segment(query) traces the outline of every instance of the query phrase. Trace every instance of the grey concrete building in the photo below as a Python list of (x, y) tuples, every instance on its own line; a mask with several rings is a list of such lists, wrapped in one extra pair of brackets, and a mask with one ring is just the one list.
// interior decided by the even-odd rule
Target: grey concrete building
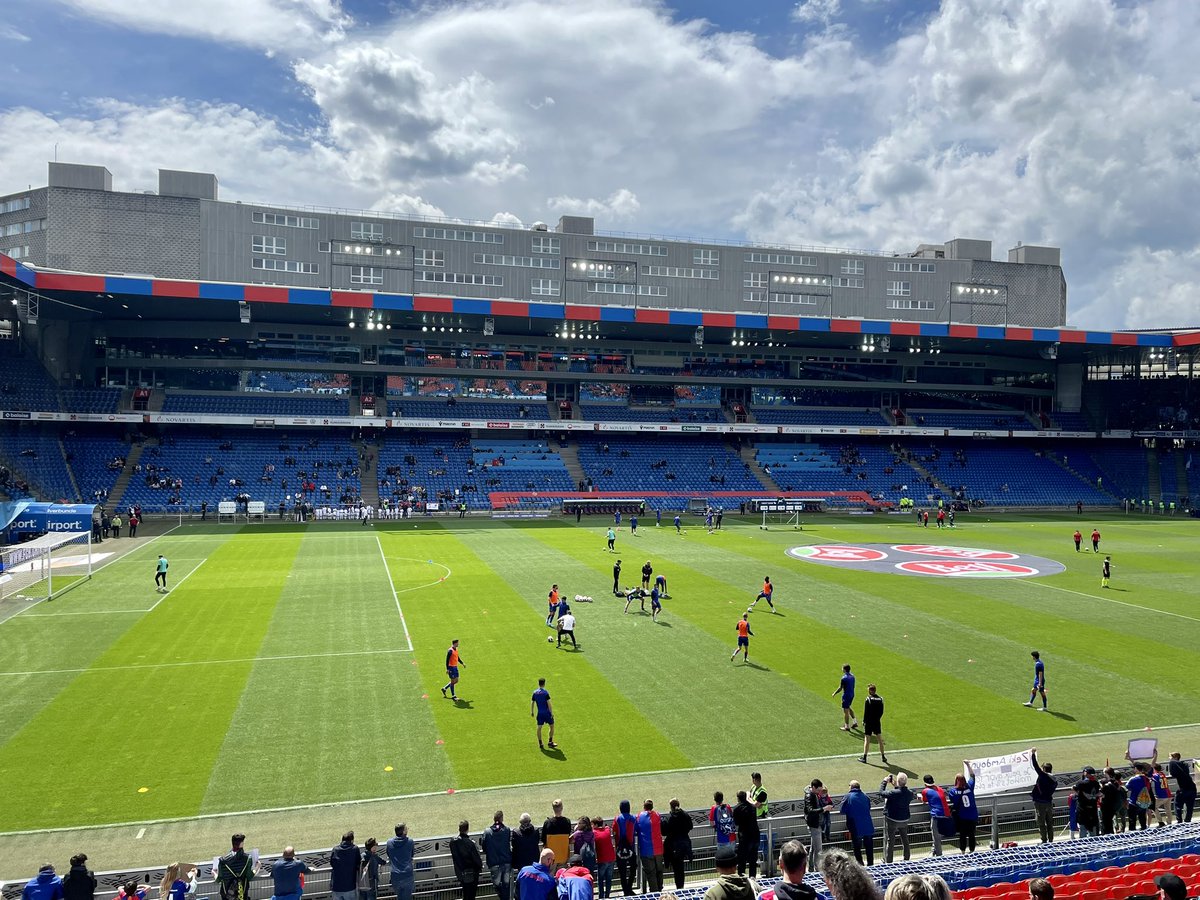
[(32, 265), (70, 271), (394, 293), (737, 313), (1055, 328), (1066, 324), (1066, 288), (1058, 248), (1019, 245), (1002, 261), (993, 260), (990, 240), (955, 239), (901, 253), (695, 241), (596, 232), (593, 218), (564, 215), (553, 229), (539, 224), (527, 229), (475, 222), (419, 219), (377, 211), (319, 210), (221, 201), (216, 175), (160, 169), (158, 192), (114, 192), (111, 173), (99, 166), (50, 163), (47, 186), (0, 196), (0, 251)]

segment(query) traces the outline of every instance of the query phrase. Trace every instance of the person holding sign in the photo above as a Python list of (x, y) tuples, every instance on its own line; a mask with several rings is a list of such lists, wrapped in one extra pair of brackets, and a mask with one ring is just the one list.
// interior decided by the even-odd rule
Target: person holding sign
[(1043, 843), (1052, 842), (1054, 837), (1054, 794), (1057, 789), (1057, 782), (1052, 774), (1053, 768), (1050, 763), (1039, 764), (1035, 748), (1030, 749), (1030, 761), (1037, 778), (1030, 795), (1033, 802), (1040, 838)]
[(1045, 664), (1041, 661), (1039, 651), (1035, 650), (1030, 653), (1034, 661), (1034, 681), (1029, 700), (1022, 705), (1033, 708), (1035, 698), (1040, 694), (1042, 702), (1041, 711), (1047, 711), (1047, 697), (1045, 687)]

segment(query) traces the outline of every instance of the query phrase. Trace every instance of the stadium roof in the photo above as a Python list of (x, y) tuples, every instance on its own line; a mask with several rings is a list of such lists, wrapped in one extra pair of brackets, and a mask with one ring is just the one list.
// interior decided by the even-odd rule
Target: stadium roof
[[(482, 299), (171, 279), (140, 276), (76, 273), (30, 267), (0, 253), (0, 283), (33, 292), (55, 302), (55, 317), (192, 321), (231, 321), (236, 315), (235, 303), (252, 303), (255, 323), (328, 325), (346, 323), (352, 315), (385, 314), (397, 328), (418, 328), (432, 316), (452, 316), (469, 321), (491, 317), (500, 320), (520, 320), (519, 334), (552, 334), (559, 323), (598, 323), (608, 326), (606, 339), (619, 335), (630, 339), (690, 341), (695, 327), (704, 326), (708, 348), (730, 344), (735, 332), (765, 342), (770, 334), (777, 345), (817, 348), (858, 345), (863, 339), (946, 340), (945, 350), (1027, 356), (1032, 349), (1055, 345), (1058, 359), (1079, 361), (1099, 351), (1126, 348), (1188, 348), (1200, 345), (1200, 331), (1098, 331), (1063, 328), (1036, 328), (939, 322), (917, 322), (756, 314), (619, 306), (583, 305), (555, 302)], [(517, 331), (497, 323), (497, 341)], [(903, 352), (904, 344), (891, 346), (891, 352)]]

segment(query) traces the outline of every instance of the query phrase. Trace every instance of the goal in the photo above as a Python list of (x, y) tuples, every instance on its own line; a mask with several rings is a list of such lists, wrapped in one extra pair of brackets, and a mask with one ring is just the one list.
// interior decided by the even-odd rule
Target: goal
[(801, 515), (805, 513), (815, 513), (824, 512), (826, 500), (817, 498), (765, 498), (751, 501), (752, 507), (757, 508), (762, 517), (759, 529), (768, 530), (772, 527), (784, 528), (789, 526), (795, 530), (803, 530)]
[(91, 578), (93, 571), (93, 556), (90, 532), (62, 532), (47, 534), (25, 543), (3, 547), (0, 551), (0, 601), (35, 602), (54, 599), (80, 583)]

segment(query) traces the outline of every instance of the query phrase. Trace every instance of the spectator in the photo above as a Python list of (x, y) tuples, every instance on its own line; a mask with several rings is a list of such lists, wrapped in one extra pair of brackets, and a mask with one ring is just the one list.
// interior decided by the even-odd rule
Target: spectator
[(681, 809), (680, 800), (672, 798), (669, 803), (670, 812), (663, 826), (663, 840), (664, 862), (672, 868), (676, 889), (684, 888), (686, 863), (692, 859), (692, 843), (689, 835), (693, 825), (691, 817)]
[(734, 842), (736, 835), (736, 830), (733, 820), (731, 807), (724, 801), (723, 791), (715, 791), (713, 797), (714, 802), (709, 812), (709, 820), (713, 826), (718, 846), (724, 844)]
[(817, 895), (814, 889), (804, 883), (804, 877), (808, 863), (807, 853), (799, 840), (789, 840), (780, 848), (778, 866), (782, 879), (774, 888), (764, 891), (758, 895), (758, 900), (816, 900)]
[(663, 843), (661, 825), (661, 818), (655, 810), (651, 798), (644, 801), (643, 810), (636, 819), (637, 842), (643, 877), (643, 892), (659, 893), (662, 889), (663, 879)]
[(1155, 799), (1154, 814), (1158, 828), (1170, 824), (1171, 794), (1167, 777), (1161, 764), (1154, 760), (1152, 764), (1151, 778)]
[(93, 900), (96, 887), (98, 883), (94, 873), (86, 867), (87, 855), (80, 853), (70, 858), (70, 868), (66, 876), (62, 878), (64, 900)]
[(748, 800), (747, 791), (737, 791), (737, 801), (733, 809), (733, 814), (737, 835), (738, 875), (745, 874), (748, 868), (750, 879), (756, 878), (760, 836), (760, 831), (756, 810)]
[(567, 867), (558, 870), (556, 874), (558, 896), (559, 900), (592, 900), (593, 894), (593, 875), (584, 864), (579, 854), (572, 854), (567, 863)]
[(1169, 873), (1156, 876), (1154, 880), (1155, 886), (1159, 888), (1159, 900), (1186, 900), (1188, 893), (1185, 882), (1177, 875)]
[(512, 849), (513, 838), (512, 831), (504, 823), (504, 812), (499, 810), (494, 814), (492, 826), (482, 835), (481, 844), (485, 856), (493, 886), (500, 900), (510, 900), (510, 890), (513, 858)]
[(1076, 819), (1081, 837), (1086, 838), (1100, 833), (1099, 806), (1101, 795), (1101, 787), (1093, 767), (1088, 766), (1083, 769), (1083, 777), (1073, 788), (1076, 800)]
[(1147, 818), (1148, 812), (1154, 807), (1154, 793), (1149, 768), (1146, 764), (1138, 762), (1134, 765), (1135, 773), (1128, 781), (1125, 786), (1128, 793), (1128, 806), (1129, 826), (1131, 831), (1137, 830), (1139, 824), (1144, 831), (1148, 826)]
[(160, 885), (160, 900), (182, 900), (186, 895), (195, 893), (197, 885), (198, 871), (194, 866), (188, 870), (186, 882), (182, 876), (182, 866), (178, 861), (168, 865)]
[(56, 874), (53, 865), (47, 862), (41, 865), (37, 875), (26, 884), (22, 892), (22, 900), (62, 900), (64, 892), (62, 879)]
[(358, 896), (360, 900), (376, 900), (378, 894), (380, 865), (385, 860), (377, 853), (378, 841), (373, 837), (369, 837), (364, 845), (362, 859), (362, 867), (360, 871)]
[(880, 900), (881, 895), (877, 886), (865, 869), (849, 854), (839, 849), (833, 849), (826, 852), (820, 863), (820, 870), (833, 900)]
[(579, 855), (582, 864), (594, 877), (596, 865), (596, 849), (595, 836), (593, 832), (591, 821), (588, 817), (584, 816), (579, 819), (574, 832), (570, 836), (569, 844), (572, 856)]
[(1052, 777), (1053, 768), (1051, 764), (1039, 765), (1036, 754), (1036, 747), (1030, 750), (1030, 761), (1038, 778), (1031, 792), (1031, 797), (1033, 801), (1041, 842), (1052, 842), (1054, 837), (1053, 807), (1053, 796), (1057, 788), (1057, 781)]
[(332, 900), (357, 900), (357, 883), (362, 861), (360, 849), (354, 842), (354, 831), (348, 831), (343, 836), (341, 843), (332, 850), (330, 858), (331, 875), (329, 884)]
[(1045, 878), (1035, 878), (1030, 880), (1029, 885), (1029, 893), (1032, 900), (1054, 900), (1054, 889), (1052, 884)]
[(924, 785), (919, 794), (920, 800), (929, 807), (931, 822), (931, 832), (933, 845), (932, 856), (942, 856), (942, 837), (950, 837), (954, 835), (951, 803), (945, 791), (936, 784), (932, 775), (927, 774), (923, 778)]
[(866, 857), (866, 865), (874, 865), (873, 839), (875, 828), (870, 809), (870, 800), (862, 791), (858, 780), (852, 780), (849, 784), (849, 791), (844, 797), (839, 811), (846, 816), (846, 825), (851, 838), (854, 854), (857, 861), (862, 865), (864, 850)]
[(221, 900), (247, 900), (250, 881), (256, 873), (257, 869), (251, 858), (243, 849), (245, 834), (235, 833), (231, 838), (231, 850), (220, 858), (215, 876), (219, 888)]
[(910, 857), (909, 829), (911, 817), (911, 803), (914, 796), (908, 785), (907, 773), (901, 772), (894, 776), (889, 774), (880, 786), (880, 795), (885, 805), (885, 819), (884, 850), (885, 862), (893, 863), (896, 837), (899, 836), (904, 861), (908, 861)]
[(304, 861), (295, 859), (294, 847), (288, 846), (283, 849), (282, 859), (276, 862), (271, 869), (271, 875), (273, 882), (273, 891), (272, 900), (299, 900), (302, 893), (301, 877), (306, 874), (311, 874), (312, 870)]
[(573, 832), (573, 826), (570, 820), (563, 815), (563, 800), (555, 799), (552, 803), (552, 815), (545, 820), (541, 830), (541, 840), (543, 847), (549, 847), (555, 850), (555, 859), (566, 859), (569, 855), (567, 851), (569, 835)]
[[(975, 777), (974, 770), (969, 761), (964, 760), (964, 765), (967, 769), (968, 775), (956, 774), (953, 787), (949, 793), (955, 826), (959, 836), (960, 853), (976, 852), (976, 833), (978, 818), (978, 811), (974, 796)], [(1093, 813), (1096, 806), (1093, 801)]]
[(149, 895), (150, 887), (148, 884), (139, 884), (136, 880), (132, 880), (125, 883), (119, 888), (116, 896), (116, 900), (147, 900)]
[(592, 820), (593, 831), (597, 857), (597, 870), (596, 885), (600, 900), (608, 900), (611, 894), (612, 878), (616, 860), (612, 829), (604, 824), (604, 819), (595, 816)]
[[(724, 844), (717, 847), (714, 862), (717, 875), (717, 879), (704, 895), (704, 900), (754, 900), (757, 894), (757, 886), (754, 881), (737, 871), (741, 866), (740, 856), (734, 844)], [(757, 840), (754, 846), (757, 852)]]
[(884, 900), (951, 900), (952, 894), (945, 880), (937, 874), (909, 874), (901, 876), (890, 883), (884, 895)]
[(631, 805), (629, 800), (621, 800), (619, 806), (619, 814), (614, 818), (613, 827), (616, 865), (622, 885), (622, 892), (626, 897), (633, 894), (633, 881), (636, 870), (635, 862), (637, 845), (637, 820), (631, 813)]
[(414, 843), (408, 835), (406, 823), (398, 823), (395, 827), (395, 836), (389, 839), (386, 845), (386, 852), (389, 863), (390, 882), (397, 900), (412, 900), (415, 880), (413, 865)]
[(538, 862), (524, 867), (517, 874), (518, 900), (552, 900), (556, 895), (556, 882), (551, 870), (555, 861), (554, 851), (548, 848), (541, 850)]
[(816, 872), (819, 864), (824, 834), (824, 821), (832, 811), (831, 800), (820, 779), (813, 779), (805, 792), (804, 799), (805, 818), (810, 832), (810, 841), (809, 860), (810, 870)]
[(469, 835), (469, 822), (463, 819), (459, 824), (458, 836), (448, 843), (456, 878), (462, 886), (463, 900), (475, 900), (480, 875), (483, 865), (478, 847)]
[(1197, 787), (1191, 771), (1192, 765), (1190, 761), (1184, 763), (1179, 752), (1171, 752), (1167, 766), (1167, 770), (1170, 777), (1175, 779), (1176, 789), (1174, 804), (1176, 823), (1191, 822), (1197, 795)]
[(1102, 834), (1114, 834), (1114, 821), (1118, 811), (1124, 807), (1125, 789), (1113, 768), (1107, 766), (1104, 770), (1105, 779), (1100, 783), (1100, 828)]
[(523, 868), (537, 863), (539, 856), (540, 835), (538, 831), (532, 824), (530, 813), (523, 813), (519, 819), (518, 829), (512, 833), (512, 857), (511, 862), (512, 870), (519, 872)]

